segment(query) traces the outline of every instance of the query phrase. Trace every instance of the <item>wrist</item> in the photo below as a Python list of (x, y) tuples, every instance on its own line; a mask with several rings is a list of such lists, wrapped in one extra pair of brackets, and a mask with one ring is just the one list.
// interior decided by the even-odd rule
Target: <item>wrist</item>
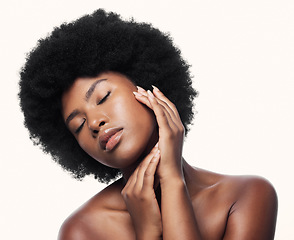
[(161, 240), (162, 239), (161, 236), (140, 236), (135, 238), (137, 239), (135, 240)]
[(148, 222), (144, 221), (144, 223), (140, 224), (141, 225), (135, 224), (139, 222), (134, 223), (136, 238), (136, 240), (154, 240), (161, 239), (162, 233), (162, 224), (161, 222), (154, 225), (155, 224), (148, 224)]
[(180, 187), (185, 187), (185, 180), (183, 175), (181, 174), (173, 174), (171, 175), (167, 175), (161, 178), (159, 178), (161, 188), (168, 188), (170, 187), (174, 189)]
[(159, 170), (158, 173), (159, 180), (161, 184), (166, 182), (175, 181), (175, 182), (180, 181), (184, 181), (184, 176), (183, 169), (181, 165), (179, 166), (165, 166), (161, 165)]
[(157, 240), (162, 239), (161, 236), (163, 235), (150, 231), (143, 233), (136, 233), (136, 240)]
[(157, 173), (161, 182), (165, 181), (166, 179), (169, 180), (174, 178), (177, 179), (184, 179), (184, 176), (182, 163), (182, 159), (178, 159), (168, 158), (168, 161), (162, 161), (165, 159), (161, 159), (161, 160), (159, 163), (158, 169)]

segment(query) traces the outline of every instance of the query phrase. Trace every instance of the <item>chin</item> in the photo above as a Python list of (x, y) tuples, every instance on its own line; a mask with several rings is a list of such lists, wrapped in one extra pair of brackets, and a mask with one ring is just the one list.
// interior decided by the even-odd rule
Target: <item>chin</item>
[(110, 152), (106, 153), (106, 155), (98, 157), (94, 155), (91, 156), (102, 164), (114, 168), (118, 169), (122, 169), (134, 166), (144, 158), (152, 149), (158, 140), (157, 128), (145, 132), (147, 133), (143, 134), (142, 133), (145, 129), (137, 135), (130, 137), (126, 135), (124, 137), (117, 147)]
[(119, 168), (119, 169), (123, 168), (127, 168), (137, 164), (138, 163), (149, 153), (153, 146), (149, 150), (149, 142), (139, 142), (137, 141), (133, 143), (129, 142), (125, 145), (127, 146), (118, 146), (122, 148), (120, 150), (118, 147), (115, 158), (117, 162), (115, 168)]

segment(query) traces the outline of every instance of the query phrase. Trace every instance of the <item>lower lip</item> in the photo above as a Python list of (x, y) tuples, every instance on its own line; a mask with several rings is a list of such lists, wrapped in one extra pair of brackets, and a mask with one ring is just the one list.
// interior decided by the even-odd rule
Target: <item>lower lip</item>
[(122, 134), (123, 130), (121, 130), (119, 131), (112, 136), (108, 141), (106, 145), (106, 151), (110, 151), (114, 149), (118, 144), (120, 141)]

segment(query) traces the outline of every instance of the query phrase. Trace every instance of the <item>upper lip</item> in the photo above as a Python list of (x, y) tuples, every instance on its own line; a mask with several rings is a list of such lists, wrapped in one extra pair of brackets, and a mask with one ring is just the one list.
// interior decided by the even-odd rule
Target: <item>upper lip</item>
[(99, 143), (101, 148), (104, 150), (106, 149), (106, 145), (109, 139), (115, 134), (123, 129), (124, 128), (116, 127), (114, 128), (109, 128), (105, 130), (101, 131), (98, 137)]

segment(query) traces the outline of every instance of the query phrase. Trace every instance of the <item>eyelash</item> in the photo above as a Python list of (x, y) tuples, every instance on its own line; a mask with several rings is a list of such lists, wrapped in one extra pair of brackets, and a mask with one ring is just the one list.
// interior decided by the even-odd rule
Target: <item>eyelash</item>
[(83, 122), (75, 131), (75, 134), (78, 134), (81, 130), (83, 126), (85, 123), (86, 119), (84, 117)]
[[(110, 91), (108, 91), (106, 95), (97, 103), (97, 105), (102, 104), (104, 101), (105, 103), (105, 101), (108, 97), (110, 95)], [(85, 123), (86, 119), (84, 117), (82, 124), (75, 130), (75, 134), (78, 134), (81, 130), (82, 128)]]
[(110, 91), (108, 91), (106, 95), (97, 103), (97, 105), (102, 104), (107, 98), (110, 94)]

